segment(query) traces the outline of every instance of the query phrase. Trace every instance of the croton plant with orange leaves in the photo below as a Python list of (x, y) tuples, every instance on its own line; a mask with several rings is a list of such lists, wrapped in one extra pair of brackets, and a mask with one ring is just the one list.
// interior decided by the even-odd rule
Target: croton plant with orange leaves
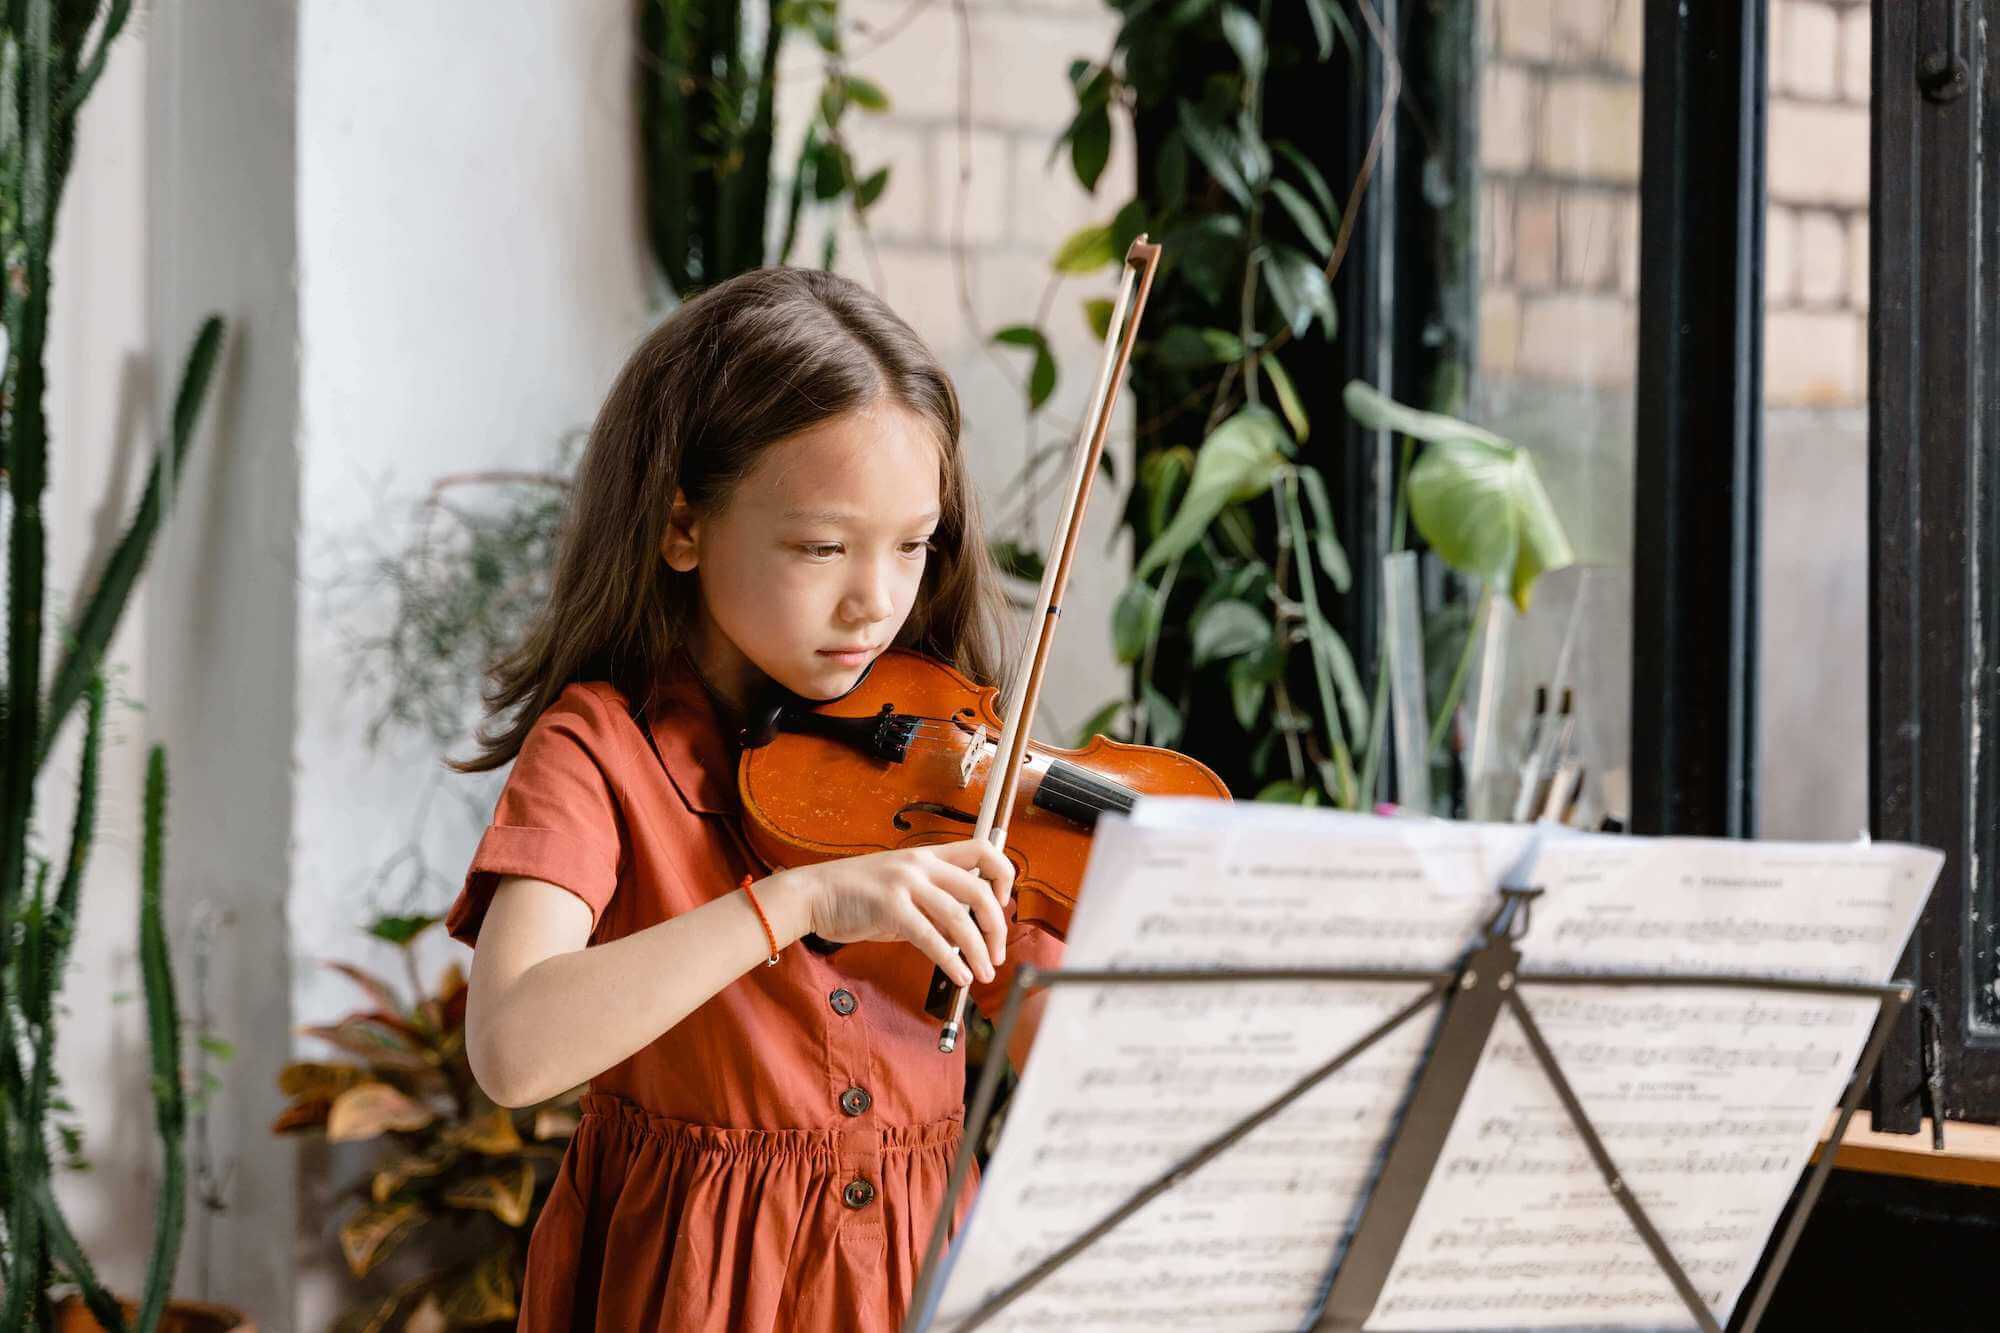
[[(578, 1088), (535, 1107), (500, 1108), (478, 1088), (465, 1054), (466, 979), (456, 960), (446, 966), (429, 994), (421, 983), (412, 944), (437, 917), (383, 917), (371, 924), (369, 933), (398, 946), (414, 1003), (406, 1002), (388, 982), (346, 962), (327, 962), (358, 985), (371, 1004), (334, 1023), (300, 1029), (356, 1059), (294, 1062), (282, 1069), (278, 1085), (291, 1102), (272, 1127), (279, 1134), (323, 1133), (333, 1143), (380, 1139), (383, 1151), (370, 1176), (352, 1186), (357, 1203), (338, 1229), (341, 1248), (351, 1272), (360, 1279), (427, 1229), (450, 1224), (453, 1248), (479, 1257), (431, 1270), (348, 1312), (337, 1326), (342, 1333), (372, 1333), (393, 1327), (425, 1333), (509, 1323), (515, 1318), (528, 1234), (577, 1120)], [(467, 1225), (486, 1228), (492, 1235), (469, 1249), (458, 1235)]]

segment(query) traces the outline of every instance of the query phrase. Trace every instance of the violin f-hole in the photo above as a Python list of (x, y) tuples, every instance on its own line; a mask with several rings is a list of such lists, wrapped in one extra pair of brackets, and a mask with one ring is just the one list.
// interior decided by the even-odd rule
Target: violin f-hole
[(914, 827), (906, 817), (911, 812), (923, 812), (959, 823), (977, 825), (976, 815), (948, 806), (931, 802), (916, 802), (903, 806), (892, 818), (892, 823), (900, 831), (909, 831)]

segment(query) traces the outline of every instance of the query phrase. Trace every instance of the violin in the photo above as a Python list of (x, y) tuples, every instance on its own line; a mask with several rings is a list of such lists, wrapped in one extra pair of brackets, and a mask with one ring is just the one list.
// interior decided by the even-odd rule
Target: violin
[[(977, 685), (953, 667), (923, 654), (893, 647), (878, 658), (850, 691), (824, 704), (789, 698), (762, 706), (744, 735), (738, 775), (746, 837), (766, 863), (784, 868), (868, 853), (965, 839), (972, 835), (987, 785), (999, 759), (999, 688)], [(1014, 867), (1015, 915), (1062, 938), (1067, 934), (1097, 820), (1104, 812), (1129, 812), (1139, 794), (1230, 798), (1225, 785), (1207, 765), (1169, 749), (1124, 743), (1099, 735), (1078, 749), (1029, 741), (1002, 850)]]
[[(1177, 752), (1096, 738), (1078, 750), (1032, 744), (1028, 734), (1092, 484), (1099, 468), (1111, 413), (1162, 251), (1141, 233), (1129, 246), (1106, 334), (1104, 350), (1030, 625), (1031, 644), (1012, 680), (1004, 716), (993, 708), (998, 690), (977, 686), (949, 666), (898, 649), (882, 655), (854, 687), (834, 702), (781, 705), (747, 732), (738, 770), (747, 837), (770, 864), (782, 866), (969, 836), (990, 842), (1007, 854), (1016, 871), (1016, 915), (1066, 934), (1096, 818), (1107, 810), (1128, 809), (1139, 793), (1229, 797), (1213, 771)], [(955, 1050), (968, 994), (935, 968), (925, 1008), (943, 1020), (938, 1049)], [(964, 806), (977, 793), (977, 814)]]

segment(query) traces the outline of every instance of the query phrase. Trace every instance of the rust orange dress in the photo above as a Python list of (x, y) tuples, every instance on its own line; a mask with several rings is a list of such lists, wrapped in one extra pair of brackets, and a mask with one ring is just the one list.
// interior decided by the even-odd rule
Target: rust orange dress
[[(912, 945), (852, 944), (825, 958), (792, 944), (775, 967), (755, 966), (650, 1045), (591, 1081), (578, 1128), (530, 1239), (519, 1326), (523, 1333), (896, 1329), (905, 1314), (962, 1134), (964, 1057), (936, 1050), (937, 1023), (920, 1009), (933, 966)], [(524, 874), (574, 892), (593, 912), (592, 945), (623, 937), (735, 890), (743, 874), (769, 872), (743, 840), (735, 781), (737, 752), (705, 687), (684, 668), (667, 682), (650, 718), (634, 719), (622, 694), (606, 682), (572, 683), (537, 720), (517, 757), (445, 925), (454, 937), (473, 945), (498, 876)], [(1062, 945), (1036, 927), (1015, 925), (996, 983), (974, 988), (973, 999), (994, 1013), (1018, 963), (1058, 964)]]

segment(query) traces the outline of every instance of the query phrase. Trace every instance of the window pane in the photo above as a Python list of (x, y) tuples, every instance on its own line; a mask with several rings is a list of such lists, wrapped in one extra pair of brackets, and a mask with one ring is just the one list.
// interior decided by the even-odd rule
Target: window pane
[(1867, 397), (1870, 18), (1866, 0), (1838, 3), (1775, 3), (1770, 11), (1765, 272), (1764, 440), (1758, 662), (1758, 832), (1768, 838), (1851, 838), (1867, 827)]
[[(1538, 690), (1553, 690), (1551, 706), (1560, 709), (1562, 674), (1574, 697), (1574, 745), (1584, 775), (1577, 819), (1594, 824), (1599, 813), (1628, 817), (1632, 535), (1643, 39), (1643, 0), (1551, 5), (1481, 0), (1480, 203), (1480, 348), (1466, 415), (1530, 449), (1582, 563), (1540, 581), (1529, 614), (1511, 626), (1489, 813), (1507, 817), (1516, 809)], [(1574, 642), (1563, 672), (1564, 640)]]

